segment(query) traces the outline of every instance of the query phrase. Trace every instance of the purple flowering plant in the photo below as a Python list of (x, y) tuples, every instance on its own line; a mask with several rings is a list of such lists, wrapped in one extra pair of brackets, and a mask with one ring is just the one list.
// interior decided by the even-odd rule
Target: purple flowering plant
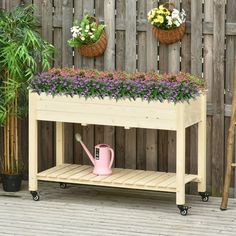
[(117, 100), (122, 99), (127, 99), (134, 100), (138, 98), (149, 101), (159, 101), (161, 102), (165, 100), (176, 103), (191, 100), (189, 99), (196, 98), (201, 93), (205, 91), (206, 84), (202, 78), (186, 73), (181, 72), (177, 73), (164, 74), (162, 75), (155, 72), (146, 72), (148, 73), (140, 72), (131, 73), (116, 71), (112, 72), (66, 68), (60, 69), (54, 68), (36, 76), (31, 82), (29, 87), (32, 91), (32, 92), (49, 94), (54, 96), (59, 95), (66, 95), (72, 97), (76, 95), (88, 98), (98, 97), (99, 98), (109, 97)]

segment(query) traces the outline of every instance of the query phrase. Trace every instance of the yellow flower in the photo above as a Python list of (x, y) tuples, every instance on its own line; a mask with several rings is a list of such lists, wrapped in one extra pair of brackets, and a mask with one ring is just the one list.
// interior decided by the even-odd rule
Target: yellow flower
[(148, 20), (150, 21), (155, 15), (155, 9), (153, 9), (149, 11), (148, 14)]
[(158, 23), (163, 23), (164, 21), (164, 17), (160, 15), (158, 15), (156, 21)]
[(163, 13), (166, 15), (170, 15), (170, 11), (169, 10), (165, 8), (164, 10), (163, 8)]
[(162, 6), (164, 5), (160, 5), (159, 8), (158, 12), (159, 14), (170, 15), (170, 11), (166, 8)]

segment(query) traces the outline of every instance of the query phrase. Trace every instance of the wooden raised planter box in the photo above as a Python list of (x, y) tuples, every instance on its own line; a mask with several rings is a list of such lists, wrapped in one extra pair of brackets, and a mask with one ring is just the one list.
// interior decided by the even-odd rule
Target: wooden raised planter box
[[(29, 94), (29, 189), (34, 197), (37, 195), (38, 186), (37, 184), (38, 180), (94, 185), (139, 189), (176, 192), (176, 203), (181, 210), (185, 203), (185, 184), (189, 182), (198, 182), (198, 191), (202, 193), (206, 191), (206, 95), (200, 95), (197, 99), (186, 102), (174, 104), (175, 103), (153, 101), (149, 102), (140, 100), (130, 101), (129, 99), (116, 101), (108, 98), (101, 99), (95, 98), (90, 98), (86, 99), (81, 97), (75, 96), (73, 98), (65, 96), (54, 96), (43, 94), (39, 95), (31, 92)], [(64, 151), (63, 147), (64, 137), (64, 131), (63, 122), (80, 123), (84, 125), (94, 124), (99, 125), (104, 125), (119, 126), (127, 128), (147, 128), (154, 129), (175, 130), (177, 135), (176, 148), (176, 173), (171, 173), (114, 168), (112, 176), (95, 176), (90, 166), (69, 164), (64, 164)], [(42, 172), (38, 173), (37, 164), (38, 163), (37, 154), (38, 143), (37, 138), (37, 120), (52, 121), (56, 121), (56, 166)], [(185, 128), (198, 123), (198, 174), (185, 174)]]

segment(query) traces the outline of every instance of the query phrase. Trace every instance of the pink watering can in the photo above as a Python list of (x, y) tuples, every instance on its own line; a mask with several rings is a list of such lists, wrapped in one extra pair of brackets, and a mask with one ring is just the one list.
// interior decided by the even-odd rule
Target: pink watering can
[(95, 146), (95, 159), (82, 141), (81, 135), (77, 133), (75, 136), (76, 140), (81, 143), (82, 146), (89, 158), (94, 166), (93, 173), (96, 175), (108, 175), (112, 174), (112, 167), (111, 169), (114, 159), (114, 152), (112, 148), (110, 148), (110, 146), (106, 144), (99, 144)]

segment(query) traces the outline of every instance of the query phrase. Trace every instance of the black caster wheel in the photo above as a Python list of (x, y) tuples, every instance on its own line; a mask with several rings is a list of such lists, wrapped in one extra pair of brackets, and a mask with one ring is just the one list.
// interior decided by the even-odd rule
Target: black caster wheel
[(186, 216), (188, 213), (188, 209), (190, 209), (190, 207), (182, 205), (177, 205), (178, 209), (179, 207), (180, 213), (182, 216)]
[(36, 191), (32, 191), (30, 192), (32, 196), (33, 201), (34, 200), (35, 201), (39, 201), (40, 198), (38, 192)]
[(60, 188), (62, 189), (66, 189), (67, 188), (67, 184), (65, 183), (60, 183)]
[(199, 196), (200, 195), (203, 202), (208, 202), (209, 200), (209, 194), (206, 192), (199, 192)]

